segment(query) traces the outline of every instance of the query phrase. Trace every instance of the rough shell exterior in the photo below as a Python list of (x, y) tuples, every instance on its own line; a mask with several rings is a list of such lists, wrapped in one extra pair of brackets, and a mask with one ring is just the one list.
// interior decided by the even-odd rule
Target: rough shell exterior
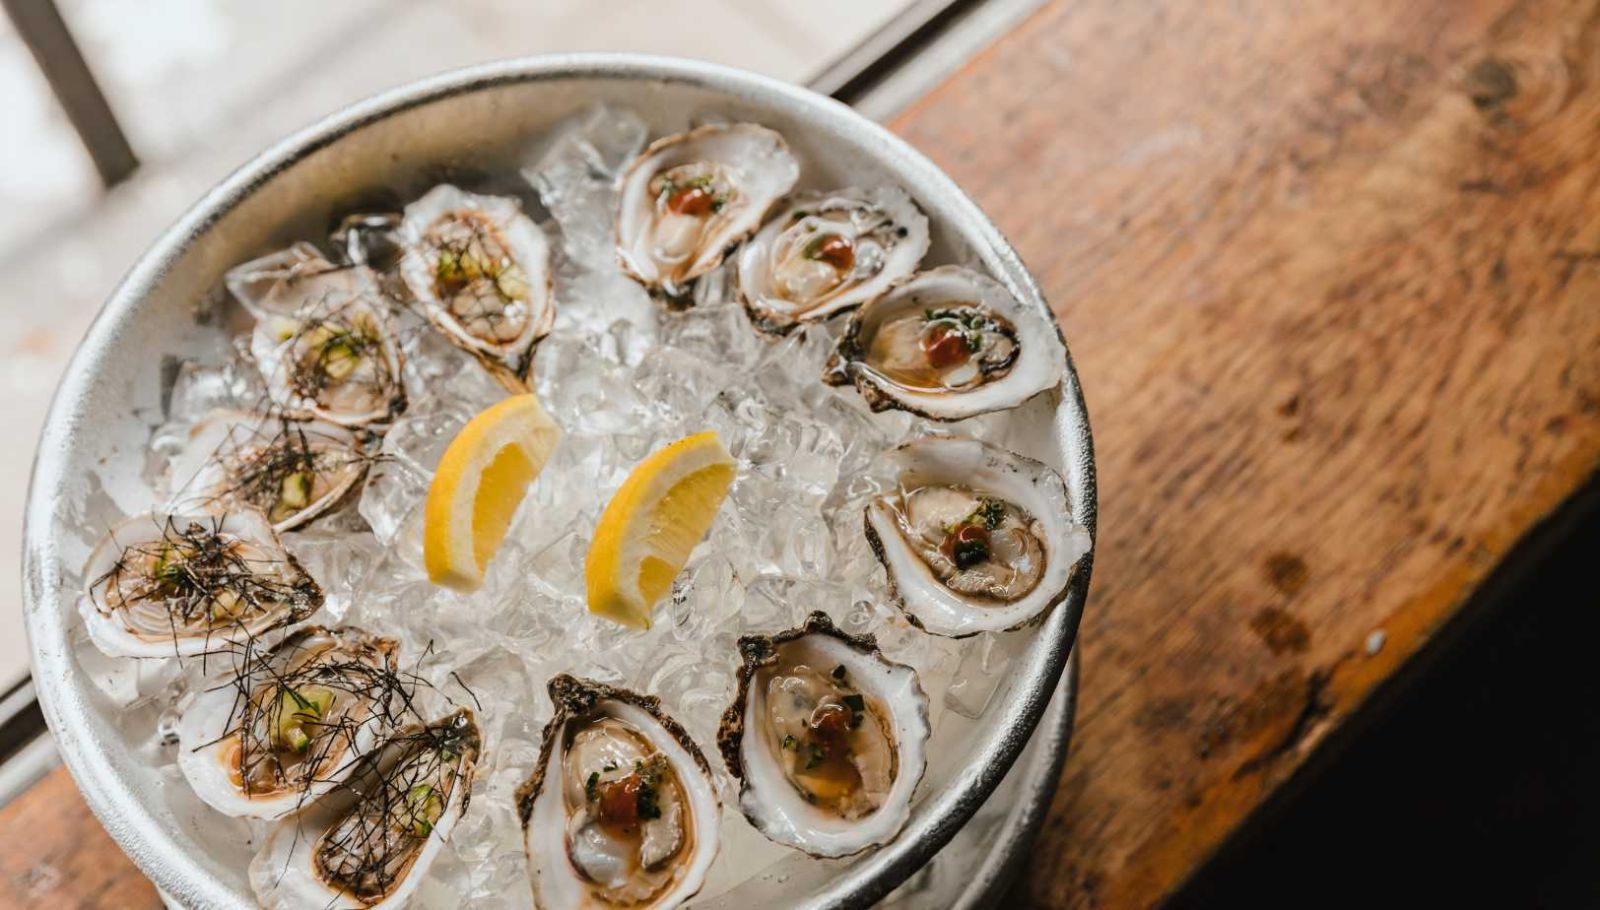
[(718, 733), (718, 747), (731, 774), (738, 779), (744, 779), (743, 761), (740, 754), (749, 686), (759, 670), (775, 661), (780, 646), (811, 634), (821, 634), (833, 637), (861, 652), (881, 656), (875, 637), (870, 634), (852, 635), (837, 628), (828, 615), (821, 611), (814, 611), (801, 626), (768, 636), (743, 636), (737, 641), (742, 663), (735, 699), (723, 714)]
[(524, 826), (528, 824), (534, 800), (541, 791), (549, 757), (553, 749), (559, 748), (558, 738), (567, 722), (593, 714), (602, 702), (615, 701), (632, 705), (650, 714), (695, 760), (701, 771), (710, 779), (711, 774), (708, 762), (685, 728), (661, 709), (659, 698), (562, 673), (551, 679), (548, 684), (548, 691), (555, 708), (555, 713), (544, 729), (541, 741), (540, 757), (529, 779), (519, 787), (516, 794), (519, 818)]

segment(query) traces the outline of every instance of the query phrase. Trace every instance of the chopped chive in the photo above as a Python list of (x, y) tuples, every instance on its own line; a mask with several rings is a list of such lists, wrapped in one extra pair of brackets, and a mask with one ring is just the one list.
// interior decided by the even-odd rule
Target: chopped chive
[(818, 744), (810, 744), (808, 756), (805, 769), (810, 770), (820, 765), (823, 761), (825, 757), (824, 751)]

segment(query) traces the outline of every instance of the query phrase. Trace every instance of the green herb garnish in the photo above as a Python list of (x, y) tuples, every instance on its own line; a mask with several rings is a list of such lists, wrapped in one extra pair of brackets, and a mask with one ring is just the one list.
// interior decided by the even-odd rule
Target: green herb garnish
[(825, 758), (825, 751), (820, 745), (813, 743), (808, 746), (808, 755), (804, 770), (809, 770), (813, 769), (821, 764)]
[(980, 504), (969, 519), (974, 523), (981, 523), (987, 530), (996, 530), (1004, 520), (1006, 506), (1003, 501), (989, 498), (980, 499)]
[[(641, 781), (636, 804), (639, 817), (646, 820), (659, 818), (661, 814), (659, 803), (659, 785), (662, 778), (663, 762), (652, 761), (648, 769), (639, 770)], [(642, 763), (636, 763), (636, 767), (642, 767)]]

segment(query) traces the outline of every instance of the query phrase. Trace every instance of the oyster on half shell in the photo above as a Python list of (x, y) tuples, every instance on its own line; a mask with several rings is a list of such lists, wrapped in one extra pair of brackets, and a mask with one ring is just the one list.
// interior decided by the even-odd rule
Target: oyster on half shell
[(872, 500), (865, 508), (865, 532), (872, 549), (886, 569), (894, 598), (910, 620), (930, 633), (954, 637), (1012, 629), (1038, 619), (1064, 599), (1076, 565), (1091, 547), (1089, 531), (1074, 519), (1068, 490), (1060, 475), (1046, 465), (975, 440), (927, 436), (898, 447), (884, 456), (896, 477), (895, 489)]
[(110, 656), (147, 657), (188, 656), (251, 642), (265, 632), (304, 621), (323, 604), (323, 591), (288, 552), (264, 517), (252, 510), (225, 515), (179, 515), (156, 513), (132, 517), (115, 526), (91, 553), (84, 569), (85, 591), (78, 605), (95, 646)]
[(721, 806), (706, 761), (684, 729), (661, 710), (658, 699), (563, 674), (551, 679), (548, 689), (557, 711), (545, 729), (539, 763), (517, 796), (535, 905), (543, 910), (613, 906), (657, 910), (675, 907), (698, 892), (718, 851)]
[(293, 419), (320, 420), (348, 427), (382, 426), (405, 409), (406, 397), (402, 374), (403, 358), (377, 277), (367, 266), (331, 266), (314, 247), (303, 243), (240, 266), (230, 272), (225, 280), (233, 294), (258, 320), (251, 337), (251, 351), (271, 399), (283, 416)]
[(267, 651), (249, 650), (240, 666), (212, 682), (186, 705), (179, 722), (179, 768), (200, 798), (223, 814), (273, 819), (298, 809), (326, 793), (352, 773), (359, 759), (391, 733), (407, 694), (396, 668), (398, 642), (351, 628), (328, 629), (316, 626), (301, 628)]
[(616, 221), (618, 258), (623, 270), (653, 293), (673, 300), (685, 297), (695, 280), (720, 265), (727, 251), (754, 232), (773, 204), (794, 186), (800, 168), (780, 133), (753, 123), (705, 126), (657, 140), (645, 149), (621, 175)]
[(894, 408), (947, 422), (1016, 406), (1061, 382), (1066, 352), (1055, 327), (1044, 316), (1021, 303), (994, 279), (958, 266), (942, 266), (909, 277), (855, 311), (824, 372), (824, 381), (834, 385), (854, 384), (874, 412)]
[(914, 273), (930, 244), (928, 221), (906, 192), (894, 186), (797, 194), (742, 247), (736, 261), (739, 292), (757, 328), (776, 334), (786, 333), (802, 322), (818, 321), (859, 305), (884, 291), (892, 282)]
[(434, 722), (405, 728), (363, 759), (349, 778), (301, 812), (279, 822), (272, 828), (250, 866), (249, 879), (261, 905), (269, 910), (340, 907), (376, 908), (404, 906), (419, 885), (467, 807), (481, 747), (480, 732), (471, 711), (460, 709)]
[(453, 344), (477, 357), (501, 383), (514, 392), (526, 391), (535, 343), (551, 331), (556, 313), (548, 240), (514, 198), (476, 195), (447, 184), (438, 186), (407, 207), (397, 235), (405, 252), (398, 267), (408, 289), (434, 326)]
[(358, 487), (371, 460), (356, 435), (346, 428), (319, 421), (290, 421), (239, 412), (217, 411), (194, 424), (182, 449), (171, 463), (172, 509), (183, 511), (223, 512), (240, 506), (260, 510), (280, 532), (300, 527), (341, 506)]
[(914, 669), (885, 659), (871, 636), (851, 636), (837, 629), (824, 613), (815, 611), (801, 627), (771, 636), (745, 636), (738, 642), (743, 661), (737, 697), (723, 715), (717, 742), (730, 772), (741, 780), (740, 807), (750, 822), (770, 840), (822, 857), (842, 857), (894, 839), (909, 818), (911, 799), (925, 769), (929, 727), (928, 701)]

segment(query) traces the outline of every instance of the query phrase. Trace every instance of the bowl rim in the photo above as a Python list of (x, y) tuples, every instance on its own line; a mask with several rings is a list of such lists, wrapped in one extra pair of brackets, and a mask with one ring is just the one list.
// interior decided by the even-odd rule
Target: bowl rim
[[(515, 58), (453, 70), (394, 88), (343, 108), (278, 141), (227, 176), (186, 211), (140, 257), (102, 307), (77, 348), (54, 395), (34, 459), (22, 532), (24, 607), (39, 701), (66, 765), (95, 815), (125, 852), (161, 890), (187, 906), (237, 906), (232, 889), (178, 850), (171, 831), (156, 822), (121, 779), (108, 744), (87, 736), (89, 706), (71, 690), (76, 667), (69, 647), (75, 597), (64, 592), (62, 558), (51, 533), (54, 513), (69, 482), (62, 453), (82, 430), (80, 410), (96, 381), (96, 363), (114, 346), (118, 331), (192, 243), (269, 181), (314, 153), (371, 124), (433, 102), (513, 84), (574, 79), (640, 80), (687, 85), (822, 119), (867, 147), (885, 166), (933, 189), (1000, 266), (999, 275), (1023, 300), (1055, 318), (1017, 254), (985, 214), (947, 175), (903, 140), (834, 99), (766, 76), (694, 60), (625, 53), (578, 53)], [(874, 903), (922, 866), (977, 810), (1015, 762), (1051, 699), (1071, 649), (1086, 599), (1094, 554), (1093, 543), (1072, 578), (1066, 598), (1037, 627), (1042, 646), (1030, 645), (1018, 667), (1028, 682), (991, 722), (994, 730), (978, 748), (974, 764), (957, 772), (943, 791), (926, 797), (897, 839), (847, 868), (811, 897), (812, 906), (857, 907)], [(1065, 467), (1077, 517), (1096, 539), (1097, 494), (1092, 442), (1087, 411), (1069, 351), (1054, 417), (1054, 432), (1077, 463)]]

